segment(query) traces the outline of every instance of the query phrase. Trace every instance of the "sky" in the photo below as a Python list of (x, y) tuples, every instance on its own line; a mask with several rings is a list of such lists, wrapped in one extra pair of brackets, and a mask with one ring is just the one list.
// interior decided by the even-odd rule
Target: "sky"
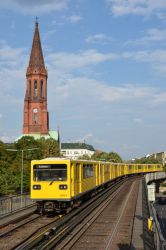
[(166, 103), (166, 0), (46, 0), (0, 0), (0, 140), (7, 142), (12, 142), (22, 133), (23, 119), (23, 110), (26, 82), (26, 69), (28, 65), (34, 30), (36, 16), (38, 17), (40, 34), (45, 62), (48, 72), (48, 108), (50, 119), (50, 131), (59, 129), (62, 142), (85, 142), (94, 146), (94, 148), (108, 152), (113, 151), (121, 155), (123, 159), (129, 159), (141, 157), (152, 153), (166, 150), (165, 132), (166, 118), (165, 112)]

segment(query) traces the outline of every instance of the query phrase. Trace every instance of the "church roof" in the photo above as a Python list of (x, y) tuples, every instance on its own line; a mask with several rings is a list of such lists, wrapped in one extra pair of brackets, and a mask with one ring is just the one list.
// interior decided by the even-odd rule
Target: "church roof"
[(43, 54), (42, 49), (40, 38), (38, 23), (37, 19), (35, 23), (35, 28), (33, 40), (31, 51), (29, 63), (28, 68), (33, 69), (37, 67), (37, 68), (41, 70), (42, 69), (46, 70), (45, 69), (45, 66)]
[(15, 141), (17, 141), (23, 137), (24, 136), (31, 136), (36, 140), (41, 138), (50, 139), (52, 138), (53, 139), (57, 141), (59, 141), (59, 135), (58, 131), (49, 131), (48, 134), (33, 133), (29, 134), (23, 134), (18, 137)]

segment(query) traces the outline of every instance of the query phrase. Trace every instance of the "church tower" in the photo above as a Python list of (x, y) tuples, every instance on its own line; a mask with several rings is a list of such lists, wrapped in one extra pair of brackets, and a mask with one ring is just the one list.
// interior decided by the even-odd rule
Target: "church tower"
[(41, 135), (49, 135), (49, 116), (47, 108), (47, 70), (45, 66), (42, 49), (40, 38), (38, 23), (37, 18), (35, 24), (35, 28), (32, 46), (29, 62), (26, 73), (26, 92), (24, 100), (24, 113), (23, 130), (23, 134), (26, 135), (40, 134)]

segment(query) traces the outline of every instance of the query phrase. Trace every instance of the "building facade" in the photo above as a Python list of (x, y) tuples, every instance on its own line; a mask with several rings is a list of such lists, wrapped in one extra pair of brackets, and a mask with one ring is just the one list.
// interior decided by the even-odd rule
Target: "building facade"
[(166, 151), (161, 152), (155, 153), (153, 155), (155, 159), (156, 159), (164, 165), (166, 165)]
[(35, 24), (35, 28), (30, 57), (29, 62), (26, 73), (26, 91), (24, 101), (23, 136), (32, 136), (36, 139), (39, 139), (40, 137), (51, 138), (58, 140), (58, 135), (59, 135), (57, 131), (49, 131), (49, 114), (47, 108), (47, 80), (48, 76), (47, 71), (44, 60), (41, 42), (40, 38), (38, 21), (36, 20)]
[(77, 159), (85, 155), (89, 156), (90, 158), (95, 152), (95, 148), (94, 150), (93, 146), (83, 143), (61, 143), (61, 155), (62, 153), (63, 157), (73, 159)]

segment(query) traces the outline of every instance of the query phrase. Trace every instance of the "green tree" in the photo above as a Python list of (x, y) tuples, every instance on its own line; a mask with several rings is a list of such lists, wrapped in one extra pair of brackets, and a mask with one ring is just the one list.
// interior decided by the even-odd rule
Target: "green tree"
[[(53, 139), (47, 139), (41, 138), (40, 140), (36, 140), (31, 136), (25, 136), (16, 142), (6, 144), (0, 141), (0, 195), (2, 195), (20, 192), (21, 186), (21, 182), (22, 160), (22, 149), (23, 151), (23, 163), (24, 173), (23, 184), (24, 192), (29, 192), (30, 180), (30, 170), (31, 160), (40, 159), (48, 157), (56, 157), (60, 156), (60, 151), (58, 142)], [(8, 151), (5, 149), (13, 149), (18, 151)], [(38, 148), (35, 150), (28, 150), (28, 149)]]
[(96, 154), (92, 155), (92, 159), (96, 160), (100, 160), (112, 162), (121, 163), (122, 161), (122, 157), (121, 159), (120, 155), (115, 152), (111, 152), (107, 153), (106, 152), (102, 152), (100, 153), (94, 153)]
[(91, 160), (91, 156), (90, 158), (87, 154), (84, 155), (79, 157), (78, 159), (83, 160)]
[(49, 139), (41, 138), (39, 141), (40, 146), (42, 154), (42, 158), (53, 157), (58, 157), (60, 156), (60, 152), (59, 143), (55, 140), (51, 138)]
[(160, 163), (159, 160), (155, 159), (154, 156), (149, 156), (151, 157), (143, 157), (139, 159), (135, 159), (134, 162), (131, 163), (142, 164), (159, 164)]

